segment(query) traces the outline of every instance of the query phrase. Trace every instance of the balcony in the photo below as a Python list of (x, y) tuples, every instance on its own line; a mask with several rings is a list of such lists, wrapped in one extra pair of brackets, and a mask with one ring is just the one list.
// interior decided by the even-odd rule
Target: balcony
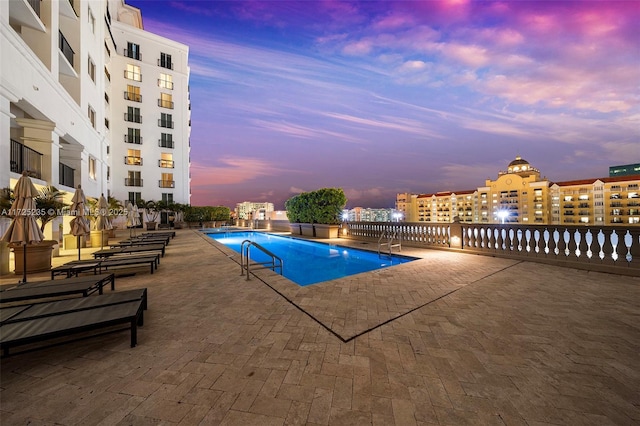
[(72, 168), (62, 163), (59, 163), (59, 183), (66, 186), (71, 187), (75, 187), (74, 176), (75, 169)]
[(124, 164), (127, 165), (142, 166), (143, 162), (142, 157), (132, 156), (125, 156), (124, 159)]
[(129, 122), (142, 123), (142, 120), (141, 115), (135, 114), (124, 113), (124, 120)]
[(141, 136), (125, 135), (124, 136), (124, 142), (127, 143), (136, 144), (141, 145), (143, 141)]
[(175, 188), (175, 181), (171, 180), (159, 180), (159, 187), (162, 188)]
[(142, 99), (141, 94), (132, 92), (125, 91), (124, 94), (124, 99), (126, 100), (138, 102), (142, 102)]
[(42, 178), (42, 162), (43, 154), (25, 146), (15, 140), (11, 140), (10, 155), (10, 172), (21, 174), (23, 171), (27, 171), (28, 176), (40, 179)]
[(40, 7), (41, 1), (39, 0), (27, 0), (25, 1), (9, 1), (9, 22), (13, 25), (25, 26), (44, 33), (46, 29), (41, 19)]
[(169, 128), (173, 129), (174, 127), (174, 122), (172, 121), (159, 119), (158, 122), (158, 126), (161, 127), (165, 128)]
[(174, 147), (174, 141), (172, 140), (165, 140), (159, 139), (158, 142), (158, 146), (160, 147), (173, 149)]
[(174, 103), (171, 101), (166, 100), (158, 99), (158, 106), (161, 107), (171, 109), (175, 108), (174, 107)]
[(140, 82), (142, 81), (141, 74), (142, 73), (137, 73), (132, 71), (124, 70), (124, 78), (135, 81)]
[(144, 186), (143, 185), (143, 180), (140, 178), (125, 178), (125, 186), (140, 187)]
[(131, 58), (137, 60), (141, 60), (141, 53), (137, 50), (132, 50), (124, 49), (123, 53), (125, 57)]
[(72, 76), (77, 77), (77, 75), (74, 69), (74, 52), (67, 40), (64, 36), (60, 30), (59, 33), (59, 49), (61, 56), (59, 63), (61, 73)]
[(160, 159), (158, 162), (159, 167), (164, 168), (174, 168), (174, 161), (172, 160), (168, 160)]
[(157, 64), (158, 66), (169, 69), (173, 70), (174, 68), (173, 64), (171, 60), (166, 60), (158, 59)]

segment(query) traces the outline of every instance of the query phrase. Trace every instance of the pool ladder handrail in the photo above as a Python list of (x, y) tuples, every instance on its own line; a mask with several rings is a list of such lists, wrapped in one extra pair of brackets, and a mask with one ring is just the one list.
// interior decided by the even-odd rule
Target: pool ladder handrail
[[(402, 237), (400, 233), (399, 237), (396, 231), (392, 233), (387, 231), (383, 231), (378, 240), (378, 255), (380, 256), (383, 248), (386, 247), (388, 252), (388, 256), (392, 256), (392, 249), (397, 248), (400, 252), (402, 249)], [(387, 241), (383, 241), (384, 238)]]
[[(280, 275), (283, 275), (283, 263), (282, 259), (265, 248), (256, 242), (247, 239), (241, 243), (240, 256), (241, 276), (243, 276), (246, 269), (247, 282), (250, 278), (250, 266), (259, 266), (259, 268), (270, 269), (276, 273), (276, 268), (280, 268)], [(255, 247), (267, 255), (271, 257), (271, 261), (263, 262), (257, 262), (251, 263), (250, 258), (250, 247)]]

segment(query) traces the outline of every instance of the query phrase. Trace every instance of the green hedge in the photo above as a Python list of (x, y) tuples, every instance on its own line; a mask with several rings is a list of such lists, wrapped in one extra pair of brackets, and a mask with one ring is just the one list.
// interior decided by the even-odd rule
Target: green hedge
[(340, 188), (323, 188), (315, 191), (302, 193), (291, 198), (286, 201), (285, 206), (290, 223), (340, 224), (341, 220), (341, 215), (347, 201), (344, 191)]

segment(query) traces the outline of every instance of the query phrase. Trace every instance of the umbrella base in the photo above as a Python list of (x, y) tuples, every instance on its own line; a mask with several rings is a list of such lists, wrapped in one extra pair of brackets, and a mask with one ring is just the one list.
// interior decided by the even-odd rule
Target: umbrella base
[[(51, 267), (52, 255), (53, 247), (59, 242), (52, 240), (46, 240), (39, 243), (27, 245), (27, 259), (26, 261), (27, 273), (32, 273), (50, 271)], [(21, 246), (10, 245), (14, 252), (14, 260), (15, 268), (14, 273), (21, 276), (24, 272), (24, 247), (26, 246), (20, 245)]]

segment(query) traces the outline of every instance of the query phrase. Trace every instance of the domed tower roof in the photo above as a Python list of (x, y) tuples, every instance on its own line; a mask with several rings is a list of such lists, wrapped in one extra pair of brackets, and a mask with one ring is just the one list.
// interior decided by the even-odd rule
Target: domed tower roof
[(531, 166), (529, 162), (523, 159), (519, 156), (516, 156), (515, 160), (514, 160), (509, 163), (507, 171), (503, 171), (499, 173), (499, 175), (510, 174), (518, 174), (524, 176), (528, 176), (532, 174), (536, 174), (540, 172), (535, 168)]

